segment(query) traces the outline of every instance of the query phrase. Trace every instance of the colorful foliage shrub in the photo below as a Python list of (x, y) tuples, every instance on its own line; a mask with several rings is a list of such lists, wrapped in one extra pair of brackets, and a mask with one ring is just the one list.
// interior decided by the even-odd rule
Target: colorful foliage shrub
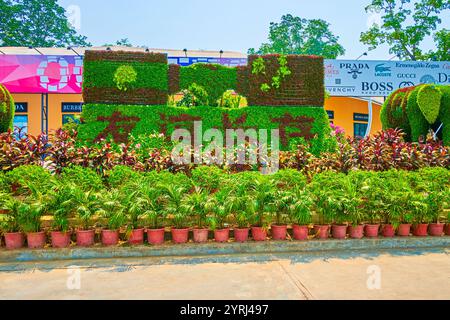
[(4, 86), (0, 84), (0, 133), (8, 131), (10, 129), (12, 129), (15, 110), (15, 106), (14, 101), (11, 95), (8, 90)]

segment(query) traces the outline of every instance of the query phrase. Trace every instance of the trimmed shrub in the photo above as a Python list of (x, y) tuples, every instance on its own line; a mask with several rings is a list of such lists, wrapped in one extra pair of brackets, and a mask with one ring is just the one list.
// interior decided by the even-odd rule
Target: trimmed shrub
[(6, 87), (0, 84), (0, 133), (8, 131), (9, 129), (13, 129), (13, 122), (15, 110), (15, 104), (13, 99)]
[(97, 141), (101, 138), (112, 139), (116, 142), (127, 142), (116, 138), (127, 138), (129, 134), (137, 135), (152, 133), (161, 133), (169, 138), (175, 129), (182, 128), (193, 130), (193, 121), (202, 121), (204, 130), (212, 128), (222, 129), (223, 134), (228, 129), (280, 129), (281, 149), (287, 150), (301, 144), (311, 143), (311, 151), (315, 154), (332, 150), (336, 145), (335, 139), (331, 137), (331, 130), (328, 117), (323, 107), (278, 107), (254, 106), (236, 109), (213, 108), (207, 109), (203, 106), (187, 108), (183, 108), (163, 106), (133, 106), (123, 105), (117, 106), (94, 104), (86, 104), (83, 109), (83, 116), (85, 123), (79, 127), (79, 139), (90, 142)]
[(97, 174), (95, 170), (91, 168), (87, 168), (79, 166), (69, 166), (71, 167), (64, 168), (60, 176), (65, 181), (71, 183), (75, 185), (82, 190), (87, 191), (91, 190), (98, 191), (102, 189), (103, 183), (101, 177)]
[(8, 172), (5, 177), (12, 191), (16, 194), (24, 195), (39, 192), (45, 193), (46, 192), (51, 192), (53, 186), (55, 182), (54, 176), (51, 175), (49, 171), (40, 166), (32, 165), (26, 165), (15, 168), (14, 170)]
[(407, 107), (407, 114), (411, 131), (411, 141), (419, 141), (420, 137), (424, 137), (428, 134), (429, 125), (426, 119), (422, 113), (419, 106), (417, 102), (418, 92), (419, 94), (419, 86), (412, 91), (408, 100)]
[(417, 97), (417, 103), (424, 116), (430, 125), (431, 124), (435, 123), (439, 115), (441, 102), (442, 94), (438, 87), (431, 85), (425, 85), (420, 87)]
[(168, 86), (168, 72), (167, 57), (165, 54), (153, 53), (129, 52), (89, 51), (85, 53), (84, 64), (83, 96), (85, 103), (136, 104), (163, 104), (167, 103)]

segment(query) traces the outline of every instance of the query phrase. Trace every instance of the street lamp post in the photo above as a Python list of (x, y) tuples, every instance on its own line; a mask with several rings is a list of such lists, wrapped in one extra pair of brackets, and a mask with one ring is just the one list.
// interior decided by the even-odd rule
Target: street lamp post
[(369, 53), (365, 52), (359, 56), (356, 60), (358, 60), (364, 56), (367, 56), (368, 54)]

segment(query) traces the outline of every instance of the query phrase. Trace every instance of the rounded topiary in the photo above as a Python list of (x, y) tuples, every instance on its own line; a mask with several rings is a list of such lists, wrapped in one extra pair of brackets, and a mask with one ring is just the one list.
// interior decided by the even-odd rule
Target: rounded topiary
[(6, 87), (0, 84), (0, 132), (7, 132), (9, 129), (13, 129), (13, 123), (15, 108), (15, 104), (13, 99)]
[(114, 81), (118, 89), (122, 91), (127, 91), (137, 80), (137, 73), (133, 67), (128, 65), (124, 65), (119, 67), (118, 68), (114, 75)]
[(419, 107), (429, 124), (434, 124), (437, 120), (439, 116), (442, 96), (442, 92), (436, 86), (432, 85), (424, 85), (419, 89), (417, 97), (417, 103)]

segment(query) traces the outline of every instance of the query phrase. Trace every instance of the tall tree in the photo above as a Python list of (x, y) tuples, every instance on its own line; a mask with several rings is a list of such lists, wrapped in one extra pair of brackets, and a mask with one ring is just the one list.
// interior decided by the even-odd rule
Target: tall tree
[(128, 38), (124, 38), (117, 41), (113, 44), (109, 44), (109, 43), (102, 45), (105, 47), (118, 46), (133, 47), (133, 46), (129, 40)]
[(365, 8), (368, 13), (374, 11), (382, 13), (382, 25), (374, 24), (367, 32), (363, 32), (360, 39), (362, 43), (368, 45), (370, 50), (372, 50), (386, 43), (390, 48), (390, 53), (397, 55), (401, 59), (417, 60), (424, 59), (433, 59), (435, 56), (439, 59), (449, 59), (449, 30), (444, 29), (434, 34), (436, 49), (429, 52), (424, 52), (423, 46), (423, 41), (432, 35), (441, 23), (441, 19), (450, 7), (450, 0), (372, 0), (372, 3)]
[(268, 43), (263, 43), (258, 51), (253, 48), (249, 49), (249, 54), (266, 54), (270, 53), (293, 54), (304, 54), (319, 55), (328, 58), (333, 59), (345, 53), (345, 49), (338, 43), (339, 37), (334, 35), (329, 29), (330, 24), (323, 20), (317, 19), (309, 20), (287, 14), (282, 16), (280, 24), (272, 22), (270, 26)]
[(77, 34), (76, 30), (70, 25), (65, 14), (65, 9), (58, 4), (56, 0), (0, 0), (0, 11), (2, 14), (0, 21), (0, 45), (9, 46), (57, 47), (76, 45), (81, 46), (90, 46), (86, 37)]

